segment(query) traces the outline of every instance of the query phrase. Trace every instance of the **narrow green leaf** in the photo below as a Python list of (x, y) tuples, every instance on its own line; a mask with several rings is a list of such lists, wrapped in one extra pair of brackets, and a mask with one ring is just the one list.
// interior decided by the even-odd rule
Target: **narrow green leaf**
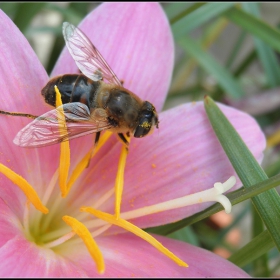
[[(204, 101), (205, 109), (214, 131), (235, 170), (243, 184), (247, 188), (259, 182), (266, 180), (268, 177), (260, 166), (243, 141), (236, 131), (215, 103), (210, 97), (206, 97)], [(279, 232), (280, 218), (280, 199), (278, 194), (275, 189), (265, 192), (251, 199), (255, 207), (267, 228), (279, 251), (280, 249), (280, 236)]]
[[(170, 94), (172, 94), (176, 91), (182, 91), (183, 88), (185, 88), (186, 83), (195, 69), (196, 69), (198, 64), (195, 59), (190, 59), (187, 55), (185, 58), (180, 60), (174, 70), (173, 80), (172, 81), (172, 85), (170, 89)], [(201, 47), (205, 52), (212, 45), (224, 30), (228, 24), (228, 20), (224, 18), (219, 18), (211, 23), (206, 29), (205, 33), (201, 39)], [(203, 81), (199, 82), (204, 79), (205, 73), (204, 69), (198, 68), (196, 73), (197, 75), (197, 80), (196, 85), (203, 85)], [(196, 99), (191, 100), (198, 100), (202, 98), (197, 95)], [(189, 94), (189, 86), (187, 91), (184, 95)], [(204, 93), (202, 96), (206, 94)]]
[(234, 77), (238, 77), (241, 76), (244, 71), (246, 71), (246, 70), (256, 58), (256, 51), (254, 50), (248, 54), (236, 68), (233, 73)]
[(194, 4), (186, 2), (178, 3), (180, 2), (175, 2), (175, 3), (170, 2), (168, 3), (161, 3), (166, 14), (169, 20), (170, 21), (176, 17), (184, 11), (188, 9), (190, 6), (194, 6)]
[(199, 44), (189, 37), (185, 37), (184, 39), (179, 41), (180, 46), (190, 55), (210, 74), (215, 78), (223, 89), (230, 95), (234, 98), (238, 98), (245, 94), (241, 87), (238, 83), (229, 72), (216, 61), (211, 55), (204, 51), (202, 49)]
[[(254, 185), (249, 188), (245, 188), (243, 187), (235, 191), (231, 192), (227, 194), (228, 199), (230, 200), (232, 205), (234, 205), (260, 194), (266, 191), (274, 188), (280, 185), (280, 174), (277, 175)], [(218, 212), (224, 210), (220, 203), (215, 203), (215, 204), (202, 211), (191, 216), (174, 223), (153, 228), (149, 228), (148, 231), (151, 232), (163, 235), (169, 234), (186, 226), (193, 224), (206, 218)]]
[(246, 36), (246, 32), (242, 31), (237, 41), (234, 46), (232, 51), (228, 59), (227, 60), (226, 65), (225, 63), (226, 68), (230, 69), (231, 68), (234, 61), (235, 61), (236, 57), (240, 51), (241, 48), (244, 42), (244, 40)]
[(190, 225), (189, 227), (185, 227), (175, 232), (174, 232), (167, 236), (169, 237), (178, 240), (179, 240), (192, 244), (196, 246), (199, 246), (199, 242), (197, 237)]
[[(188, 4), (188, 7), (184, 9), (181, 3), (177, 3), (176, 2), (177, 6), (178, 4), (181, 6), (181, 9), (177, 11), (180, 12), (170, 18), (170, 23), (171, 25), (178, 21), (184, 17), (190, 14), (202, 6), (206, 4), (207, 3), (200, 2), (202, 3), (196, 3), (190, 6)], [(175, 4), (171, 4), (174, 5), (176, 5)]]
[(36, 2), (38, 3), (22, 3), (18, 4), (16, 14), (15, 12), (14, 22), (21, 31), (21, 32), (25, 33), (26, 32), (29, 25), (34, 16), (48, 4), (45, 2), (40, 3)]
[(270, 250), (274, 247), (274, 243), (267, 229), (260, 234), (253, 239), (247, 244), (237, 252), (231, 255), (228, 259), (230, 261), (237, 265), (237, 266), (242, 267), (250, 263), (269, 251)]
[[(279, 85), (280, 83), (280, 68), (277, 61), (278, 61), (276, 56), (272, 49), (265, 43), (261, 40), (256, 37), (254, 37), (254, 41), (258, 54), (259, 57), (267, 77), (268, 82), (271, 87), (275, 87)], [(252, 2), (250, 3), (243, 3), (242, 5), (245, 11), (253, 15), (258, 18), (260, 18), (260, 13), (258, 5), (258, 3), (254, 3)]]
[[(258, 258), (255, 259), (252, 264), (253, 266), (253, 274), (255, 277), (259, 276), (263, 276), (268, 277), (269, 275), (268, 262), (268, 257), (266, 252), (265, 254), (264, 254)], [(257, 236), (263, 232), (264, 230), (264, 226), (262, 220), (258, 214), (254, 207), (252, 207), (252, 236), (253, 238)], [(250, 253), (254, 253), (254, 250), (253, 252)]]
[(235, 7), (234, 7), (230, 9), (231, 10), (225, 12), (224, 15), (233, 22), (254, 35), (268, 44), (268, 45), (277, 50), (280, 51), (280, 31), (261, 20)]
[(194, 28), (198, 27), (207, 22), (215, 17), (220, 15), (232, 7), (236, 3), (227, 2), (229, 3), (208, 3), (200, 7), (178, 21), (177, 21), (171, 26), (174, 38), (176, 40), (181, 37), (185, 35), (189, 32), (193, 30)]

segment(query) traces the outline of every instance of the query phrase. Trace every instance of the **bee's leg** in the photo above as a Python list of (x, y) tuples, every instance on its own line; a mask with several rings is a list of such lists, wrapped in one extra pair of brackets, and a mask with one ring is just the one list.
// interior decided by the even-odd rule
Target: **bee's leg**
[(94, 148), (92, 150), (89, 158), (88, 163), (86, 167), (87, 168), (88, 168), (90, 163), (91, 159), (96, 147), (97, 147), (101, 132), (97, 132), (95, 138), (94, 144)]
[(27, 117), (30, 118), (35, 119), (39, 116), (35, 116), (30, 114), (23, 113), (13, 112), (9, 112), (1, 110), (0, 109), (0, 114), (15, 116)]
[(128, 134), (126, 138), (122, 133), (119, 133), (118, 135), (123, 143), (123, 144), (118, 165), (118, 169), (115, 184), (115, 216), (117, 220), (120, 216), (120, 211), (122, 195), (123, 191), (124, 179), (124, 174), (126, 162), (126, 160), (128, 153), (128, 149), (130, 141), (130, 138)]
[[(118, 135), (122, 143), (126, 145), (128, 151), (129, 144), (129, 141), (127, 139), (123, 134), (124, 133), (118, 133)], [(129, 135), (128, 136), (129, 138)]]
[(92, 146), (89, 151), (85, 155), (77, 164), (73, 170), (70, 178), (67, 184), (67, 190), (70, 190), (73, 185), (77, 180), (88, 165), (89, 165), (90, 159), (92, 157), (96, 154), (107, 141), (112, 135), (114, 133), (107, 131), (104, 132), (102, 136), (101, 135), (99, 140), (98, 135), (95, 135), (95, 145), (92, 145)]

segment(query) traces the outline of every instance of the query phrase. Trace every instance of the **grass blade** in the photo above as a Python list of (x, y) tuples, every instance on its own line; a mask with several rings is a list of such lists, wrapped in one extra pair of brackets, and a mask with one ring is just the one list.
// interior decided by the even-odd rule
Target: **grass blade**
[[(265, 71), (268, 82), (271, 87), (275, 87), (279, 85), (280, 83), (280, 68), (278, 64), (276, 55), (275, 54), (271, 48), (265, 43), (261, 40), (256, 37), (254, 37), (254, 41), (258, 55), (262, 64), (264, 71)], [(258, 5), (258, 3), (242, 3), (243, 7), (245, 11), (259, 18), (260, 18), (260, 13)]]
[(263, 255), (274, 247), (274, 243), (267, 229), (253, 239), (247, 244), (237, 252), (231, 255), (228, 259), (230, 261), (237, 265), (237, 266), (242, 267), (250, 263)]
[(227, 3), (208, 3), (201, 6), (197, 5), (198, 9), (195, 10), (190, 13), (186, 16), (177, 21), (171, 26), (174, 38), (176, 40), (189, 32), (205, 23), (214, 18), (222, 14), (236, 4), (234, 3), (229, 2)]
[(241, 27), (243, 29), (254, 35), (265, 42), (270, 46), (276, 50), (280, 51), (280, 31), (261, 20), (252, 15), (241, 10), (235, 7), (234, 7), (227, 11), (223, 14), (230, 20)]
[(223, 67), (209, 54), (202, 50), (199, 44), (192, 39), (187, 37), (183, 40), (178, 41), (181, 47), (190, 55), (210, 74), (217, 80), (220, 85), (231, 97), (236, 98), (243, 96), (245, 94), (241, 87), (238, 83), (228, 71)]
[[(266, 180), (268, 177), (258, 163), (236, 131), (215, 103), (210, 97), (206, 97), (204, 101), (206, 112), (213, 128), (222, 146), (244, 186), (247, 188), (259, 182)], [(280, 249), (280, 237), (279, 233), (280, 217), (280, 199), (278, 194), (275, 189), (272, 189), (252, 198), (252, 201), (258, 213), (262, 219), (279, 251)]]

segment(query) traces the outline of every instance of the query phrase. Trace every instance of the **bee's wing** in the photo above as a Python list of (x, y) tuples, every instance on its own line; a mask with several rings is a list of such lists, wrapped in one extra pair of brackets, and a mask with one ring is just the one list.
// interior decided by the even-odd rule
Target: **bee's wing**
[(121, 86), (121, 83), (113, 71), (99, 52), (83, 32), (73, 25), (67, 22), (64, 22), (62, 27), (63, 31), (63, 35), (68, 49), (71, 55), (75, 61), (78, 67), (82, 73), (93, 81), (97, 81), (102, 79), (106, 80), (110, 83), (116, 84)]
[[(102, 115), (98, 114), (90, 113), (87, 106), (78, 102), (65, 104), (53, 110), (49, 111), (37, 118), (26, 126), (20, 131), (19, 131), (14, 140), (14, 144), (24, 147), (39, 147), (46, 146), (69, 140), (74, 138), (112, 128), (112, 125), (107, 121), (105, 110)], [(94, 118), (93, 115), (100, 116)]]

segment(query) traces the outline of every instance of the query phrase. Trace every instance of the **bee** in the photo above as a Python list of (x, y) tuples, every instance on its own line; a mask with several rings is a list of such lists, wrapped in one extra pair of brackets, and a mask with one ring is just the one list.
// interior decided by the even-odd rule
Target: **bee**
[[(51, 79), (41, 91), (46, 103), (55, 107), (56, 97), (55, 86), (57, 86), (61, 94), (62, 104), (62, 111), (60, 107), (53, 109), (38, 117), (28, 114), (0, 111), (0, 113), (34, 118), (34, 120), (17, 133), (13, 143), (23, 147), (40, 147), (55, 144), (92, 133), (96, 133), (96, 138), (95, 142), (97, 142), (101, 132), (107, 130), (117, 133), (123, 143), (129, 145), (124, 135), (132, 135), (137, 138), (143, 137), (149, 134), (159, 124), (158, 115), (155, 108), (150, 102), (141, 100), (138, 96), (123, 87), (121, 82), (97, 49), (83, 32), (78, 28), (68, 22), (64, 22), (62, 27), (63, 33), (67, 48), (82, 74), (67, 74), (58, 76)], [(63, 116), (66, 119), (62, 121), (60, 112), (63, 112)]]

